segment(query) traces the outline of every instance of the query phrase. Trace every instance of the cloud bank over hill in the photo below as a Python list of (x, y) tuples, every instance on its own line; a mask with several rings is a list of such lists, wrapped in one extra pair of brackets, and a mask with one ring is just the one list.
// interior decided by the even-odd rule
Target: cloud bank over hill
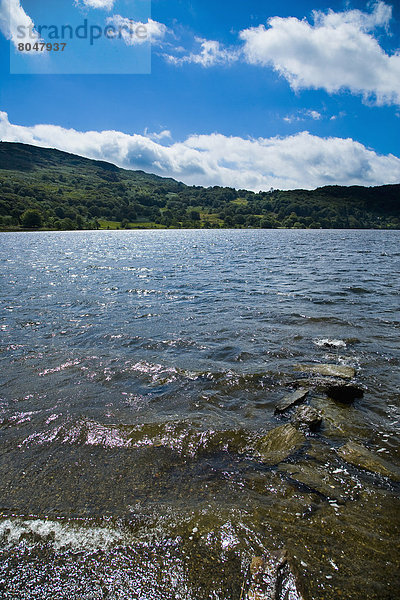
[(228, 137), (218, 133), (207, 135), (192, 135), (180, 142), (171, 142), (166, 135), (163, 144), (152, 135), (129, 135), (119, 131), (79, 131), (54, 125), (42, 124), (28, 127), (10, 123), (7, 113), (0, 111), (0, 137), (2, 141), (19, 142), (58, 149), (91, 158), (105, 160), (127, 169), (138, 169), (164, 176), (172, 177), (188, 184), (208, 186), (219, 185), (254, 190), (312, 188), (329, 184), (350, 185), (379, 185), (400, 182), (400, 159), (392, 154), (380, 155), (355, 140), (335, 137), (321, 138), (305, 131), (286, 137), (256, 138)]

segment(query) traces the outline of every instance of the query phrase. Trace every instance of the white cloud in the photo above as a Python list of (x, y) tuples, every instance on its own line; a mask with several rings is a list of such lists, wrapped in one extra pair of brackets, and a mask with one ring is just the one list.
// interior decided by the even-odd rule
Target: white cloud
[(319, 111), (312, 110), (308, 110), (306, 114), (310, 117), (315, 120), (320, 120), (322, 117), (321, 113), (317, 112)]
[(172, 138), (171, 131), (166, 129), (159, 132), (160, 133), (153, 132), (149, 132), (147, 128), (146, 127), (144, 134), (147, 137), (154, 140), (159, 141), (163, 139), (170, 139)]
[(91, 158), (109, 161), (127, 169), (139, 169), (165, 176), (170, 176), (189, 184), (204, 185), (222, 185), (256, 190), (305, 188), (309, 189), (328, 184), (355, 185), (376, 185), (400, 182), (400, 159), (392, 154), (380, 155), (351, 139), (317, 137), (305, 132), (286, 137), (246, 139), (218, 134), (189, 136), (185, 141), (164, 146), (143, 135), (129, 135), (116, 131), (93, 131), (81, 132), (52, 125), (37, 125), (32, 127), (18, 126), (10, 123), (6, 113), (0, 113), (0, 139), (56, 148)]
[(244, 43), (244, 58), (248, 63), (263, 66), (271, 66), (288, 80), (293, 90), (308, 89), (324, 89), (331, 94), (344, 90), (362, 95), (365, 101), (372, 101), (378, 105), (389, 104), (400, 104), (400, 50), (391, 55), (387, 54), (373, 35), (373, 30), (378, 27), (388, 27), (391, 18), (392, 8), (379, 0), (371, 13), (354, 10), (336, 13), (331, 10), (327, 13), (313, 11), (314, 24), (292, 17), (286, 18), (274, 17), (268, 20), (268, 27), (262, 25), (244, 30), (239, 34)]
[(332, 115), (330, 118), (331, 121), (337, 120), (338, 118), (342, 118), (346, 116), (346, 112), (345, 111), (341, 111), (336, 115)]
[(282, 118), (285, 122), (290, 123), (302, 121), (305, 121), (306, 119), (321, 120), (323, 117), (321, 113), (315, 110), (301, 110), (296, 114), (288, 115)]
[(17, 49), (19, 43), (28, 41), (33, 43), (41, 38), (35, 30), (33, 21), (25, 12), (21, 5), (19, 0), (0, 0), (0, 29), (5, 37), (11, 41)]
[(316, 25), (324, 26), (329, 25), (333, 27), (339, 27), (344, 23), (355, 25), (359, 29), (365, 31), (371, 31), (376, 28), (381, 27), (387, 28), (392, 17), (392, 7), (381, 0), (377, 0), (371, 13), (366, 13), (359, 10), (350, 10), (340, 13), (336, 13), (330, 9), (327, 14), (320, 11), (313, 11), (314, 20)]
[(185, 63), (192, 63), (200, 65), (204, 67), (209, 67), (217, 65), (221, 65), (230, 64), (238, 60), (240, 56), (240, 50), (225, 49), (218, 41), (211, 40), (207, 40), (203, 38), (196, 38), (196, 42), (201, 45), (198, 53), (191, 53), (182, 57), (178, 57), (171, 55), (164, 55), (169, 62), (177, 65), (181, 65)]
[(83, 5), (88, 8), (99, 9), (111, 10), (114, 6), (115, 0), (75, 0), (75, 4), (79, 5)]
[(118, 36), (120, 35), (127, 45), (136, 45), (148, 42), (153, 44), (161, 42), (167, 33), (167, 27), (163, 24), (148, 18), (147, 23), (141, 22), (137, 22), (131, 19), (123, 17), (119, 15), (114, 15), (111, 17), (107, 18), (107, 24), (114, 27)]

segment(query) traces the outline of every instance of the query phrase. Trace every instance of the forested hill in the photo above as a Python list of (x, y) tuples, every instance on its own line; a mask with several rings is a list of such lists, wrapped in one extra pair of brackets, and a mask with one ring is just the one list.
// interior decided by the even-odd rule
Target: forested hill
[(0, 142), (0, 229), (43, 229), (128, 228), (183, 227), (320, 228), (381, 228), (400, 229), (400, 184), (368, 188), (357, 186), (348, 187), (336, 186), (323, 187), (312, 191), (301, 190), (283, 191), (275, 190), (257, 193), (225, 187), (209, 187), (187, 186), (174, 180), (138, 171), (124, 170), (106, 162), (92, 160), (55, 150), (17, 143)]

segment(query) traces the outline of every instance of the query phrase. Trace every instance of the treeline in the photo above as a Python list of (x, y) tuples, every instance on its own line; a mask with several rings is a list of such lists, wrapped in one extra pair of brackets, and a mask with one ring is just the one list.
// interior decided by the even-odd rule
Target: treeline
[(178, 227), (205, 228), (365, 228), (400, 229), (400, 185), (391, 185), (372, 188), (331, 186), (311, 191), (301, 190), (285, 191), (273, 190), (257, 193), (225, 187), (211, 187), (187, 186), (176, 181), (141, 172), (120, 169), (111, 164), (87, 159), (57, 151), (20, 144), (2, 142), (0, 146), (0, 228), (5, 229), (35, 229), (39, 228), (65, 230), (73, 229)]

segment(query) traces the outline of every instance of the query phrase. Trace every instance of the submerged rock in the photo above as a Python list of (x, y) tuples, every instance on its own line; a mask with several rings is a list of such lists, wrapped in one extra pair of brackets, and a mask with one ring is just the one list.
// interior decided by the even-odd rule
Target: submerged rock
[(274, 465), (284, 460), (299, 450), (304, 443), (306, 439), (304, 434), (296, 429), (292, 424), (289, 423), (275, 428), (268, 432), (262, 439), (259, 448), (262, 460), (265, 464)]
[(263, 557), (253, 557), (250, 569), (252, 579), (250, 588), (247, 594), (247, 600), (302, 600), (302, 596), (298, 590), (296, 580), (288, 562), (286, 550), (282, 550)]
[(382, 475), (396, 481), (400, 481), (400, 471), (394, 469), (382, 459), (360, 444), (350, 441), (337, 450), (338, 455), (347, 462), (359, 468), (364, 469), (373, 473)]
[(308, 365), (304, 364), (299, 364), (294, 367), (295, 370), (313, 374), (318, 375), (344, 378), (345, 379), (350, 379), (354, 378), (355, 374), (355, 369), (351, 367), (347, 366), (331, 364), (312, 364)]
[(307, 397), (309, 392), (305, 389), (299, 389), (290, 394), (286, 396), (276, 405), (275, 412), (277, 413), (281, 413), (294, 406), (304, 401)]
[(344, 383), (346, 384), (336, 384), (328, 385), (326, 389), (327, 395), (334, 400), (345, 404), (349, 404), (353, 402), (356, 398), (362, 398), (364, 394), (363, 390), (360, 386)]
[(323, 431), (324, 437), (331, 438), (336, 441), (341, 440), (341, 443), (345, 443), (350, 439), (357, 437), (367, 439), (371, 433), (371, 427), (366, 415), (363, 411), (359, 411), (354, 404), (349, 404), (338, 402), (323, 394), (319, 395), (315, 394), (313, 398), (312, 405), (321, 415), (323, 419)]
[(325, 466), (321, 464), (313, 463), (309, 464), (305, 463), (297, 464), (283, 464), (279, 466), (279, 471), (289, 477), (293, 482), (301, 484), (313, 491), (318, 493), (327, 498), (343, 503), (347, 500), (352, 497), (352, 490), (354, 483), (341, 481), (341, 474), (336, 476), (329, 472)]
[(292, 425), (297, 428), (304, 429), (308, 429), (311, 431), (316, 431), (321, 426), (322, 420), (322, 416), (317, 410), (310, 406), (298, 406), (291, 420)]

